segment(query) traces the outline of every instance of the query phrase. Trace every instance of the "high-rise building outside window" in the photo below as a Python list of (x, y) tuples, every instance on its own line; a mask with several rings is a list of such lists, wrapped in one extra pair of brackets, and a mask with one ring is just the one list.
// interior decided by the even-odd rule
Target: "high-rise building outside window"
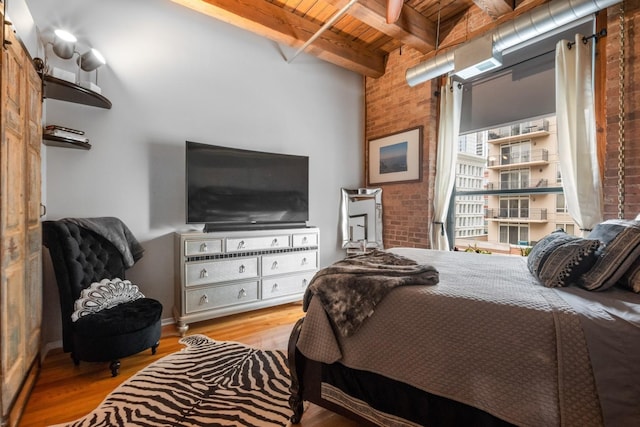
[(559, 171), (555, 116), (547, 116), (460, 136), (455, 195), (455, 246), (461, 249), (474, 245), (495, 252), (519, 254), (522, 247), (532, 246), (541, 238), (559, 228), (573, 234), (578, 230), (567, 211)]

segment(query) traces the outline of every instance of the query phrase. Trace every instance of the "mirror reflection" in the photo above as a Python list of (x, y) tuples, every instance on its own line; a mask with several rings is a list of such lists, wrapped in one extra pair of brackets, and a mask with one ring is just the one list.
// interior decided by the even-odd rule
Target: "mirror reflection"
[(340, 223), (342, 235), (342, 247), (347, 249), (347, 253), (352, 253), (365, 252), (374, 249), (383, 249), (382, 230), (382, 189), (378, 188), (343, 189), (340, 212)]

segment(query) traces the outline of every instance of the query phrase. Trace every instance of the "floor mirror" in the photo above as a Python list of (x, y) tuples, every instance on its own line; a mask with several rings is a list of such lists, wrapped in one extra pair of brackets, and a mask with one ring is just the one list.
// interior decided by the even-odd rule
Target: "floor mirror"
[(342, 247), (346, 249), (348, 254), (363, 253), (376, 249), (383, 249), (382, 228), (382, 189), (378, 188), (368, 188), (348, 189), (342, 188), (341, 193), (342, 197), (340, 207), (340, 224), (342, 236)]

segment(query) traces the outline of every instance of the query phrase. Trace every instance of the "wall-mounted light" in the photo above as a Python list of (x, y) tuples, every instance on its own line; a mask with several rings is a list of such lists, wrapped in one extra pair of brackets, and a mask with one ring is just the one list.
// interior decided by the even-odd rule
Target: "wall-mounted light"
[(77, 39), (74, 35), (67, 31), (62, 29), (57, 29), (54, 33), (54, 39), (52, 44), (52, 48), (55, 54), (59, 57), (63, 59), (71, 59), (75, 51), (75, 46)]
[(100, 52), (93, 48), (78, 57), (77, 63), (80, 68), (85, 71), (89, 72), (95, 70), (106, 63), (106, 60)]
[[(61, 29), (54, 30), (54, 37), (52, 42), (45, 43), (50, 44), (55, 55), (62, 59), (67, 60), (73, 58), (74, 54), (79, 54), (76, 61), (78, 68), (74, 73), (54, 67), (49, 68), (46, 64), (47, 73), (53, 76), (69, 81), (73, 82), (99, 93), (100, 89), (97, 85), (97, 69), (106, 63), (104, 56), (94, 48), (90, 48), (86, 52), (81, 54), (76, 48), (77, 39), (71, 32)], [(95, 84), (88, 81), (80, 81), (80, 70), (87, 72), (96, 71)]]

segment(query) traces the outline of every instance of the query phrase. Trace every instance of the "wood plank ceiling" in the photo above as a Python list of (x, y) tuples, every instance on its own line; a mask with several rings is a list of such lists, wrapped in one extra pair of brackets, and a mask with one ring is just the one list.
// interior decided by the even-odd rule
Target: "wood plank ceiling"
[[(305, 48), (304, 52), (361, 74), (376, 78), (384, 75), (387, 55), (402, 46), (409, 46), (426, 55), (434, 51), (442, 28), (449, 28), (472, 8), (476, 8), (497, 23), (509, 18), (516, 12), (514, 0), (404, 0), (399, 19), (393, 23), (386, 23), (387, 2), (396, 3), (401, 0), (173, 0), (177, 3), (285, 45), (300, 49), (310, 39), (314, 40)], [(533, 1), (538, 4), (544, 1)]]

